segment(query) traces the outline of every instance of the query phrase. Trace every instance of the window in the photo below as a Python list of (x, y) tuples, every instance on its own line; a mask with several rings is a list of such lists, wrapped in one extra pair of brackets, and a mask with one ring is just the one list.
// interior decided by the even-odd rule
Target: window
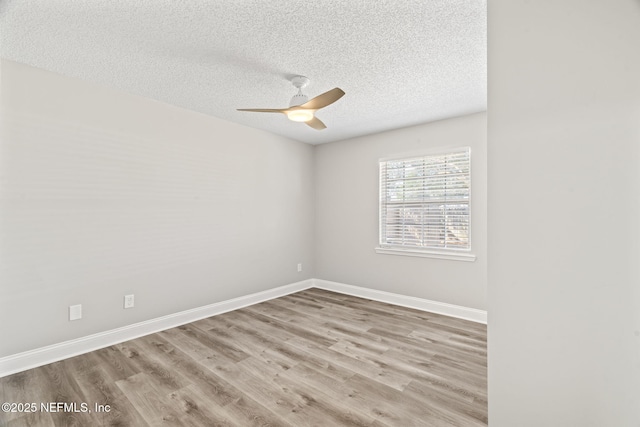
[(475, 260), (475, 256), (470, 254), (470, 149), (467, 147), (440, 154), (380, 161), (380, 247), (375, 250), (380, 253), (401, 254), (415, 256), (430, 256), (449, 259)]

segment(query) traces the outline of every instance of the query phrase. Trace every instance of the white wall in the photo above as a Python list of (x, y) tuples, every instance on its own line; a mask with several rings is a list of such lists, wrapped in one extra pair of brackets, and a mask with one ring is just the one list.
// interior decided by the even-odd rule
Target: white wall
[(489, 2), (488, 184), (489, 188), (489, 281), (488, 285), (489, 339), (489, 420), (492, 427), (640, 426), (640, 234), (638, 225), (640, 216), (640, 3), (636, 0), (589, 1), (575, 0), (547, 2), (520, 0), (495, 0)]
[[(317, 278), (479, 309), (486, 308), (486, 127), (486, 113), (481, 113), (459, 118), (447, 120), (316, 146), (316, 266)], [(457, 261), (378, 254), (373, 250), (378, 244), (379, 174), (379, 159), (398, 155), (422, 153), (439, 148), (472, 146), (472, 219), (471, 228), (472, 252), (478, 256), (475, 262)]]
[[(0, 357), (302, 280), (313, 277), (313, 147), (270, 134), (164, 104), (3, 60), (1, 64), (0, 240)], [(68, 305), (83, 304), (84, 319), (68, 322)], [(122, 308), (124, 294), (135, 293), (136, 307), (127, 311)], [(297, 262), (303, 262), (304, 273), (297, 273)]]

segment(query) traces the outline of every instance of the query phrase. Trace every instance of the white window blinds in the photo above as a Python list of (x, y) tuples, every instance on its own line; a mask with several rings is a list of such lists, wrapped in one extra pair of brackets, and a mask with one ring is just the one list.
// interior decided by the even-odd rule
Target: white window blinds
[(470, 148), (465, 148), (442, 154), (391, 160), (380, 161), (380, 247), (385, 248), (398, 248), (420, 250), (470, 250), (469, 234), (470, 216)]

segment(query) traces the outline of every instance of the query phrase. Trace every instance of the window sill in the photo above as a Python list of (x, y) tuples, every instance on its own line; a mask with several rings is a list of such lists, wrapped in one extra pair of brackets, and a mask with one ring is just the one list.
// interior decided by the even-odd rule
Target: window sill
[(381, 254), (395, 255), (417, 257), (435, 258), (437, 259), (454, 260), (470, 262), (474, 262), (476, 259), (476, 255), (466, 252), (456, 252), (428, 250), (416, 250), (408, 249), (390, 248), (376, 247), (375, 249), (376, 253)]

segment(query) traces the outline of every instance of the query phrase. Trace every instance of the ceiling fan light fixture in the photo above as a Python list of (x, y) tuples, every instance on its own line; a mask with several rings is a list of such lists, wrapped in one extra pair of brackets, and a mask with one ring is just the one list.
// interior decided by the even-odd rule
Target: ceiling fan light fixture
[(289, 119), (296, 122), (308, 122), (314, 118), (314, 113), (312, 110), (302, 109), (295, 109), (297, 110), (286, 111), (286, 114)]

